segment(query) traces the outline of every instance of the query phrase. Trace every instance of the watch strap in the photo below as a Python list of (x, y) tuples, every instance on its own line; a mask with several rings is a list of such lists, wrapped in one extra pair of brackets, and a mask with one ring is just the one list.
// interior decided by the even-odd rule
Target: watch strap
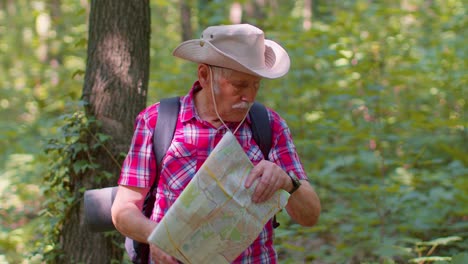
[(293, 171), (291, 171), (288, 173), (288, 177), (289, 176), (291, 180), (293, 185), (293, 188), (290, 192), (289, 190), (289, 194), (293, 194), (300, 186), (301, 185), (300, 181)]

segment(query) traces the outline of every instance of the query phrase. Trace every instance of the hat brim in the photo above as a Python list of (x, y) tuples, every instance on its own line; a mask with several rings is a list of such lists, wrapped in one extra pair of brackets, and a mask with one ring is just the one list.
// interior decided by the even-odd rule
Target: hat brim
[(223, 67), (258, 76), (265, 78), (272, 79), (278, 78), (284, 76), (289, 71), (290, 63), (290, 59), (286, 51), (277, 43), (271, 40), (266, 39), (264, 42), (265, 44), (265, 58), (264, 67), (251, 67), (218, 49), (208, 41), (206, 41), (199, 39), (189, 40), (182, 43), (174, 49), (173, 54), (175, 56), (190, 61), (198, 63), (203, 63), (216, 66)]

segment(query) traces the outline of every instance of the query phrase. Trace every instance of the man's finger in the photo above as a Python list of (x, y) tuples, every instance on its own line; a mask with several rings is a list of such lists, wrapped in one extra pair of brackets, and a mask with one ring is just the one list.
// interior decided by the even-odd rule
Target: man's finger
[(263, 166), (261, 161), (260, 163), (255, 166), (250, 172), (247, 178), (244, 186), (247, 188), (250, 188), (256, 179), (261, 177), (263, 173)]
[(274, 188), (274, 183), (272, 180), (272, 175), (267, 172), (264, 168), (262, 177), (259, 180), (252, 197), (252, 201), (258, 203), (256, 202), (261, 202), (265, 201), (265, 197), (268, 197), (268, 193), (271, 192), (271, 189)]

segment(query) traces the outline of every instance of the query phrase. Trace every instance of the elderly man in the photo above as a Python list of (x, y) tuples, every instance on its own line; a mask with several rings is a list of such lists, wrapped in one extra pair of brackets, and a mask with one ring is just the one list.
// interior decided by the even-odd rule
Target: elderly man
[[(112, 216), (115, 226), (122, 234), (135, 240), (146, 243), (149, 235), (187, 185), (213, 149), (227, 131), (232, 131), (247, 155), (254, 165), (245, 183), (245, 188), (250, 188), (254, 182), (258, 181), (251, 199), (255, 203), (261, 203), (272, 197), (275, 192), (281, 189), (291, 194), (286, 207), (287, 212), (293, 220), (304, 226), (312, 226), (317, 223), (320, 212), (320, 201), (310, 184), (297, 153), (287, 124), (277, 113), (268, 108), (268, 114), (272, 132), (272, 147), (268, 157), (264, 157), (257, 143), (253, 140), (250, 120), (247, 115), (259, 89), (262, 78), (275, 79), (283, 76), (289, 71), (290, 61), (287, 53), (278, 43), (264, 38), (263, 31), (251, 25), (239, 25), (213, 26), (204, 30), (201, 39), (190, 40), (182, 43), (173, 51), (175, 56), (198, 64), (197, 79), (187, 95), (180, 98), (181, 106), (173, 141), (162, 163), (162, 167), (152, 216), (148, 220), (141, 212), (142, 204), (156, 174), (156, 168), (152, 146), (152, 138), (158, 113), (159, 102), (150, 106), (138, 115), (134, 137), (128, 155), (125, 160), (119, 181), (119, 187), (112, 210)], [(273, 245), (273, 225), (270, 219), (257, 238), (233, 263), (277, 263), (277, 255)], [(151, 244), (151, 259), (157, 263), (179, 263), (176, 259)]]

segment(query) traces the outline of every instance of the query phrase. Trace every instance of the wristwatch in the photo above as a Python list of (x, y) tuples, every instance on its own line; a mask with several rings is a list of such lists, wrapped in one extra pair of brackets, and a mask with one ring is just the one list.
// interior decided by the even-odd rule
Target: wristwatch
[(293, 194), (301, 185), (301, 183), (300, 181), (293, 171), (291, 171), (288, 173), (288, 177), (289, 176), (291, 180), (293, 185), (293, 188), (290, 192), (289, 190), (289, 194)]

